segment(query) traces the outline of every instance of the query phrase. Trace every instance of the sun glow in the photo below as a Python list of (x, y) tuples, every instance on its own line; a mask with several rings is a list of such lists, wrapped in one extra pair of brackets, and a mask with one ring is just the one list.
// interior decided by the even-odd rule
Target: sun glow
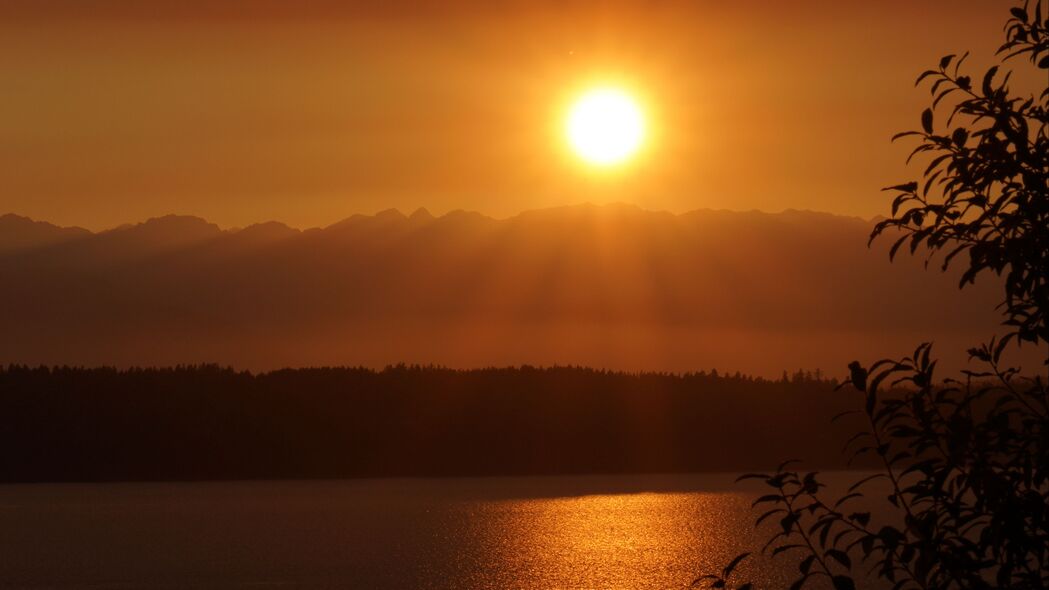
[(606, 87), (589, 90), (571, 106), (566, 125), (567, 138), (572, 148), (581, 158), (594, 165), (609, 166), (625, 161), (637, 151), (644, 139), (645, 125), (644, 116), (636, 101), (627, 93), (619, 89)]

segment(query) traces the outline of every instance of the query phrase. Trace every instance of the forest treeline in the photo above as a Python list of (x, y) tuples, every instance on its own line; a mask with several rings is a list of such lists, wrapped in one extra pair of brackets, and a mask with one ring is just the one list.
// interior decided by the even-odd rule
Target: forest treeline
[(573, 367), (530, 367), (465, 370), (400, 365), (378, 371), (364, 368), (307, 368), (254, 373), (207, 365), (144, 369), (15, 367), (0, 368), (0, 480), (11, 482), (370, 477), (710, 471), (730, 471), (771, 466), (791, 455), (823, 468), (844, 467), (839, 444), (851, 424), (829, 422), (832, 415), (855, 406), (854, 392), (834, 391), (834, 382), (801, 371), (777, 381), (708, 372), (682, 374), (613, 372)]

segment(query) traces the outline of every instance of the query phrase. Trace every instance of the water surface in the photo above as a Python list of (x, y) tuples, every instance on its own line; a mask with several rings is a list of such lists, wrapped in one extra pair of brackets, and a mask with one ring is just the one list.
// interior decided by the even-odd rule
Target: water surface
[[(469, 588), (684, 588), (699, 574), (712, 570), (757, 541), (749, 505), (759, 490), (733, 485), (733, 475), (620, 476), (181, 483), (55, 484), (0, 486), (0, 587), (11, 588)], [(754, 567), (756, 579), (772, 582), (784, 579), (782, 567)]]

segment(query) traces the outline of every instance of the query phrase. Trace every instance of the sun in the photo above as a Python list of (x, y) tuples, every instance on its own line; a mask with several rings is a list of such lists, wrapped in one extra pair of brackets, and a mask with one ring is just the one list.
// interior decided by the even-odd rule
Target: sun
[(588, 90), (574, 103), (569, 112), (566, 123), (567, 138), (573, 150), (585, 161), (598, 166), (610, 166), (624, 162), (637, 152), (643, 141), (645, 133), (645, 123), (643, 113), (637, 102), (625, 91), (610, 86)]

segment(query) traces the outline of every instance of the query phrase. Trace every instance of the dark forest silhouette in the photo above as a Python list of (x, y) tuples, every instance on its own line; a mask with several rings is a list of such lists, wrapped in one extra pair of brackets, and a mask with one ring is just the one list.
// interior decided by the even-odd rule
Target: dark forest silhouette
[(0, 477), (5, 481), (173, 480), (263, 478), (725, 471), (773, 466), (783, 452), (800, 452), (829, 467), (844, 467), (837, 443), (845, 427), (827, 429), (828, 418), (849, 405), (849, 397), (833, 393), (834, 383), (800, 371), (777, 381), (705, 372), (679, 375), (651, 373), (631, 374), (570, 367), (457, 370), (428, 367), (394, 366), (381, 371), (359, 368), (290, 369), (258, 374), (211, 366), (124, 370), (10, 366), (0, 372)]

